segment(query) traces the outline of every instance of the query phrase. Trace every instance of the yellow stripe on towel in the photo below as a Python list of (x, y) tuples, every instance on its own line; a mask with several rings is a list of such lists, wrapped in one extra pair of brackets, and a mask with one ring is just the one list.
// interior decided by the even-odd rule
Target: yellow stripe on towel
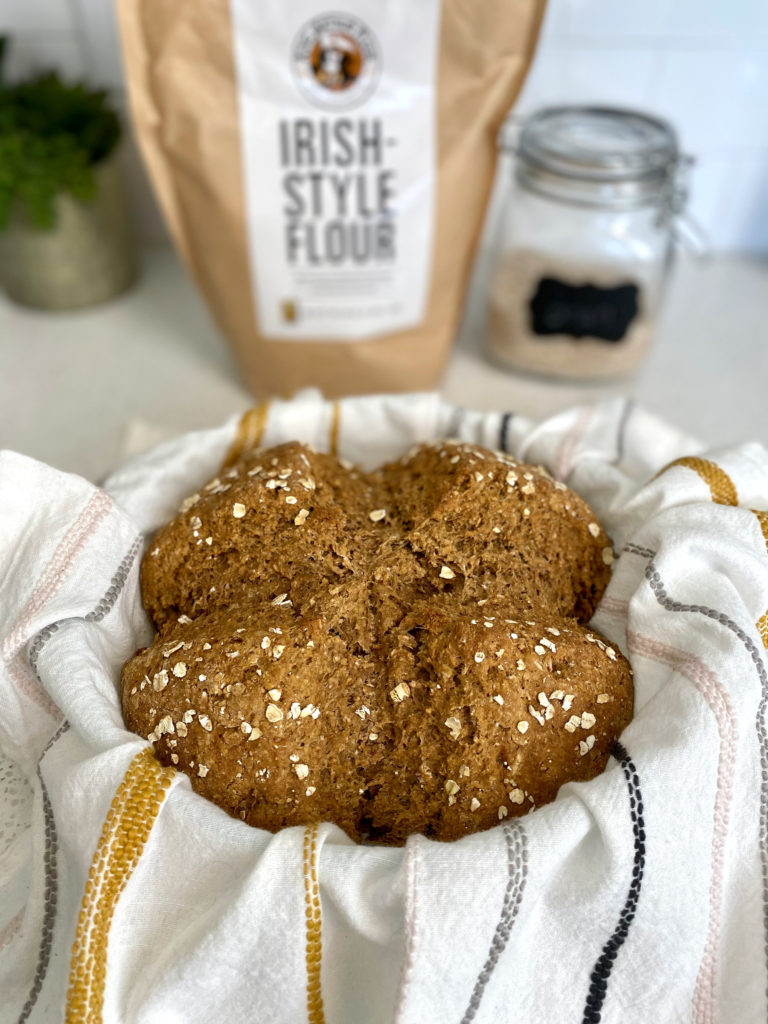
[(160, 765), (150, 749), (143, 749), (132, 761), (114, 797), (105, 821), (88, 876), (73, 946), (65, 1015), (65, 1024), (97, 1024), (101, 1022), (106, 979), (107, 951), (109, 931), (118, 901), (140, 858), (175, 772)]
[(265, 432), (268, 420), (270, 403), (264, 402), (250, 409), (242, 416), (237, 429), (235, 437), (228, 451), (223, 464), (224, 468), (228, 467), (236, 463), (246, 454), (259, 448)]
[(662, 473), (676, 466), (686, 467), (696, 472), (709, 487), (712, 499), (715, 503), (732, 506), (738, 506), (738, 496), (736, 488), (733, 482), (725, 471), (715, 463), (699, 457), (690, 456), (680, 458), (672, 462), (661, 471)]
[(768, 612), (767, 610), (756, 623), (756, 627), (761, 637), (764, 647), (768, 648)]
[(768, 550), (768, 512), (758, 511), (753, 510), (753, 513), (757, 519), (761, 528), (766, 543), (766, 547)]
[(321, 984), (322, 946), (322, 919), (317, 868), (317, 824), (305, 829), (303, 850), (304, 856), (305, 907), (306, 917), (306, 951), (308, 1024), (325, 1024)]
[(329, 451), (332, 456), (338, 457), (341, 414), (341, 409), (339, 401), (334, 401), (332, 405), (332, 415), (329, 440)]
[[(765, 647), (768, 649), (768, 611), (766, 611), (761, 618), (757, 621), (756, 626)], [(768, 512), (758, 511), (752, 511), (757, 519), (761, 528), (767, 549), (768, 549)]]

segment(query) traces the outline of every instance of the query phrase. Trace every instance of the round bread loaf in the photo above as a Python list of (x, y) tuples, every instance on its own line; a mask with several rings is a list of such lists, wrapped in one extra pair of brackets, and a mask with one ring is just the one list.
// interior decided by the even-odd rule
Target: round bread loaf
[(122, 669), (122, 703), (127, 726), (152, 741), (159, 759), (189, 774), (194, 789), (245, 822), (270, 829), (331, 819), (354, 838), (399, 844), (414, 832), (449, 841), (553, 800), (564, 781), (589, 779), (604, 769), (613, 742), (631, 718), (633, 696), (630, 666), (619, 652), (585, 627), (608, 581), (613, 549), (592, 512), (582, 500), (542, 470), (474, 446), (446, 442), (423, 446), (369, 476), (296, 443), (250, 455), (185, 502), (178, 516), (159, 532), (142, 563), (144, 603), (159, 631), (151, 647), (138, 652)]

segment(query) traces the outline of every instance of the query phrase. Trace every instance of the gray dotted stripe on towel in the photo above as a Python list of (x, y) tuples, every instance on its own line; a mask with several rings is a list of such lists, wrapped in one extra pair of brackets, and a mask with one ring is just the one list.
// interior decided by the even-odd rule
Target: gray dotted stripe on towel
[(648, 559), (654, 558), (656, 554), (653, 550), (633, 543), (626, 543), (622, 549), (622, 553), (630, 553)]
[[(69, 722), (64, 721), (43, 750), (37, 768), (37, 775), (40, 784), (44, 819), (44, 851), (43, 855), (44, 887), (43, 920), (37, 961), (31, 988), (16, 1024), (24, 1024), (28, 1019), (37, 1001), (48, 970), (51, 955), (58, 900), (58, 841), (54, 814), (47, 788), (44, 781), (41, 768), (44, 757), (55, 743), (70, 727)], [(95, 607), (84, 617), (87, 622), (100, 622), (114, 606), (125, 584), (143, 543), (143, 536), (137, 536), (115, 572), (106, 591)], [(29, 650), (29, 662), (36, 675), (38, 659), (43, 648), (50, 638), (67, 619), (62, 619), (46, 627), (38, 633)]]
[(129, 550), (121, 562), (112, 578), (109, 587), (95, 608), (84, 617), (87, 622), (100, 622), (111, 611), (124, 587), (134, 563), (143, 545), (143, 535), (137, 535), (134, 540)]
[[(114, 606), (127, 580), (129, 574), (143, 543), (143, 537), (138, 535), (112, 577), (109, 587), (94, 609), (84, 616), (85, 621), (92, 622), (102, 621)], [(38, 633), (29, 650), (29, 662), (36, 675), (39, 656), (42, 649), (51, 637), (68, 618), (51, 623)]]
[(458, 439), (460, 434), (461, 427), (463, 423), (466, 413), (465, 407), (455, 406), (451, 410), (445, 432), (446, 439)]
[(43, 857), (44, 875), (43, 918), (38, 958), (31, 988), (18, 1020), (18, 1024), (23, 1024), (29, 1017), (40, 993), (50, 960), (53, 940), (53, 934), (58, 899), (57, 864), (58, 842), (54, 817), (49, 795), (41, 771), (42, 760), (53, 745), (69, 728), (69, 723), (64, 721), (48, 742), (42, 753), (37, 766), (37, 775), (41, 789), (44, 823), (44, 853)]
[(488, 983), (506, 946), (521, 903), (527, 876), (528, 853), (526, 831), (517, 821), (504, 826), (503, 831), (506, 846), (508, 879), (506, 884), (500, 917), (494, 933), (486, 960), (476, 981), (466, 1010), (460, 1024), (470, 1024), (475, 1018)]

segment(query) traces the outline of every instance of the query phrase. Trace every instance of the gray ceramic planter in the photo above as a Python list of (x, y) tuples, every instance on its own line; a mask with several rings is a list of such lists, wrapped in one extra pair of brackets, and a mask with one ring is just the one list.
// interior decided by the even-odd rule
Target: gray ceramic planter
[(9, 298), (22, 305), (47, 310), (77, 309), (104, 302), (123, 291), (134, 281), (136, 274), (136, 257), (121, 177), (114, 156), (94, 167), (97, 186), (95, 198), (83, 203), (64, 193), (57, 198), (57, 219), (55, 227), (49, 230), (36, 228), (18, 213), (0, 234), (0, 277), (2, 285)]

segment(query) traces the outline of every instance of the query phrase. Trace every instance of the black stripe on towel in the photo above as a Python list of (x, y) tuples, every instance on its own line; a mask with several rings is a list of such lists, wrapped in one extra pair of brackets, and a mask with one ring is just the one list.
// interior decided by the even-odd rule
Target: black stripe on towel
[(503, 414), (500, 425), (499, 438), (499, 449), (503, 452), (508, 452), (509, 434), (509, 427), (514, 415), (512, 412), (507, 412)]
[(636, 910), (640, 894), (645, 864), (645, 832), (642, 797), (637, 770), (626, 749), (617, 740), (611, 752), (621, 765), (628, 787), (630, 811), (634, 841), (634, 853), (632, 877), (628, 893), (615, 930), (604, 946), (591, 974), (590, 983), (582, 1020), (582, 1024), (599, 1024), (607, 991), (608, 983), (618, 952), (625, 941)]

